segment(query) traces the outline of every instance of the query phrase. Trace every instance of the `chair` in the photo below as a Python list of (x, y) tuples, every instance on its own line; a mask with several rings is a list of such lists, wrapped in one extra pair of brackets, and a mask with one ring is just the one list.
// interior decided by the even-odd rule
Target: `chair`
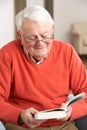
[(87, 130), (87, 115), (85, 116), (75, 120), (75, 125), (77, 126), (78, 130)]
[(76, 22), (72, 24), (71, 27), (71, 32), (70, 30), (71, 34), (71, 42), (74, 47), (76, 50), (78, 54), (83, 55), (87, 54), (87, 22)]

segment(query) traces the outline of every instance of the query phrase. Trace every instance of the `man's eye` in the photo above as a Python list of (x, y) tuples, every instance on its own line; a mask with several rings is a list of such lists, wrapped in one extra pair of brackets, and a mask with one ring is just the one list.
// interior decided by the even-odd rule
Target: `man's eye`
[(32, 40), (36, 39), (36, 37), (34, 36), (30, 36), (32, 37), (27, 37), (27, 39)]
[(48, 36), (40, 36), (43, 38), (48, 38)]

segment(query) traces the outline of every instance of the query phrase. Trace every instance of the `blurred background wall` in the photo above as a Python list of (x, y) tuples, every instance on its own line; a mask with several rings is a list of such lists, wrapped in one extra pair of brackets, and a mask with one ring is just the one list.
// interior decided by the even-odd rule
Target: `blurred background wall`
[(71, 43), (70, 35), (70, 31), (71, 25), (73, 22), (80, 21), (87, 21), (87, 0), (0, 0), (0, 33), (0, 48), (6, 44), (10, 41), (15, 39), (16, 37), (15, 19), (15, 15), (26, 6), (34, 4), (36, 5), (40, 5), (46, 8), (51, 14), (54, 19), (55, 27), (55, 39), (57, 39), (69, 42)]
[(14, 20), (14, 12), (15, 14), (14, 9), (14, 0), (0, 0), (0, 47), (1, 47), (8, 42), (13, 39), (14, 39), (15, 32), (14, 27), (15, 29)]

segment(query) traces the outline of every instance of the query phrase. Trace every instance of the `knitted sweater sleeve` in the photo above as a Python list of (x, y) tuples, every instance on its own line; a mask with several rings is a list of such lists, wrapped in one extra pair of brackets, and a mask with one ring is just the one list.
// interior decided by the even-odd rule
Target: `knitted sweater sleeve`
[(12, 65), (12, 61), (11, 57), (8, 53), (8, 51), (5, 51), (5, 53), (2, 51), (4, 50), (3, 48), (0, 52), (0, 120), (4, 121), (5, 122), (9, 122), (17, 124), (18, 117), (20, 112), (22, 111), (22, 109), (17, 107), (13, 105), (8, 101), (10, 93), (11, 88), (10, 88), (12, 84), (11, 81), (12, 77), (13, 79), (12, 74), (12, 70), (11, 72)]
[(69, 63), (68, 61), (69, 65), (69, 75), (70, 73), (69, 77), (70, 75), (69, 79), (70, 78), (69, 82), (70, 88), (75, 96), (76, 95), (79, 93), (84, 92), (86, 95), (85, 99), (81, 101), (77, 102), (73, 104), (72, 105), (72, 112), (71, 119), (69, 120), (73, 120), (78, 118), (87, 114), (87, 72), (84, 65), (79, 57), (73, 48), (72, 49), (72, 50), (70, 54), (69, 53), (70, 58), (69, 56)]

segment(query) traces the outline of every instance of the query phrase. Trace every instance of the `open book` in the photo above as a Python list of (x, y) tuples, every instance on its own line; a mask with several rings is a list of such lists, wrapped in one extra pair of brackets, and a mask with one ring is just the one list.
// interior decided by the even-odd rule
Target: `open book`
[(66, 108), (73, 103), (78, 101), (84, 99), (85, 95), (85, 93), (81, 93), (77, 95), (72, 97), (66, 104), (65, 102), (65, 105), (63, 107), (51, 109), (46, 110), (38, 112), (34, 115), (35, 119), (60, 119), (66, 117)]

